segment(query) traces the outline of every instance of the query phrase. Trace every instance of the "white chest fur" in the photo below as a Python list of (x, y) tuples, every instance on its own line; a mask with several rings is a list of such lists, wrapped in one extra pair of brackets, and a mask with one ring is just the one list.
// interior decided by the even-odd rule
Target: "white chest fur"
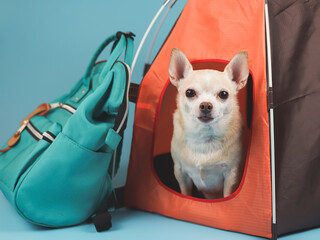
[[(178, 168), (188, 176), (201, 192), (216, 191), (223, 190), (226, 177), (230, 176), (238, 168), (241, 158), (241, 146), (239, 142), (241, 122), (231, 128), (223, 129), (223, 126), (218, 126), (218, 131), (211, 126), (204, 125), (191, 128), (188, 126), (189, 131), (181, 126), (185, 126), (181, 121), (180, 115), (177, 111), (174, 115), (175, 127), (171, 147), (171, 152), (176, 166), (174, 167)], [(220, 134), (221, 129), (226, 135)], [(192, 130), (196, 128), (196, 132)]]

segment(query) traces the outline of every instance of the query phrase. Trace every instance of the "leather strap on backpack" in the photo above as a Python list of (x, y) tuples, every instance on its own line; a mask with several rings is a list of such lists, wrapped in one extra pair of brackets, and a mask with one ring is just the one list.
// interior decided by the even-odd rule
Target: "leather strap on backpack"
[(16, 145), (19, 141), (21, 136), (22, 131), (24, 130), (32, 117), (38, 115), (43, 115), (47, 113), (50, 109), (50, 104), (46, 104), (46, 103), (40, 105), (21, 122), (20, 127), (15, 133), (14, 136), (9, 139), (8, 144), (7, 142), (8, 147), (4, 149), (0, 149), (0, 152), (6, 152)]
[(48, 111), (61, 105), (60, 103), (56, 103), (52, 104), (45, 103), (40, 105), (24, 119), (21, 123), (19, 128), (12, 137), (8, 140), (7, 147), (3, 149), (0, 149), (0, 153), (4, 153), (8, 151), (12, 148), (19, 142), (21, 135), (22, 131), (26, 128), (31, 118), (37, 115), (41, 116), (46, 114)]

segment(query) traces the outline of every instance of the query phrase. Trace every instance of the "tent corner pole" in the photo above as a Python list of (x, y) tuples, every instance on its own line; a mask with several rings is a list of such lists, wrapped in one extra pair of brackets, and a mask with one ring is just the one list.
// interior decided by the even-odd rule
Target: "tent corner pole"
[[(271, 191), (272, 219), (271, 230), (272, 236), (272, 240), (277, 240), (277, 229), (276, 206), (276, 183), (275, 185), (276, 178), (275, 173), (276, 169), (275, 164), (275, 148), (274, 125), (274, 113), (273, 104), (268, 105), (270, 106), (269, 111), (269, 118), (270, 140), (270, 153), (271, 175)], [(270, 34), (269, 15), (268, 4), (268, 0), (265, 0), (265, 24), (266, 38), (267, 60), (267, 67), (268, 89), (268, 93), (270, 93), (272, 102), (273, 102), (273, 95), (272, 97), (273, 91), (272, 72), (271, 49)]]

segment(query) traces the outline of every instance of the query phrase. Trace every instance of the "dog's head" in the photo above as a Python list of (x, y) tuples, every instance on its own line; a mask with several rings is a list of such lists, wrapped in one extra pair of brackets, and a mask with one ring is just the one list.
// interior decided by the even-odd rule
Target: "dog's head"
[(189, 121), (205, 124), (213, 124), (223, 119), (228, 119), (234, 109), (238, 109), (237, 92), (246, 85), (249, 72), (247, 56), (247, 52), (244, 51), (237, 54), (225, 68), (223, 72), (212, 70), (193, 70), (193, 67), (183, 53), (174, 47), (171, 54), (171, 58), (169, 66), (169, 75), (171, 83), (178, 88), (178, 107), (184, 116)]

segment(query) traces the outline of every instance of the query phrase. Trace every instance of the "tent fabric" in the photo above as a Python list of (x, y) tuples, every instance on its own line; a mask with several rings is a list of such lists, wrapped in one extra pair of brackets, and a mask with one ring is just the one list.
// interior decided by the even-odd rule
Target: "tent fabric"
[[(125, 205), (158, 213), (175, 218), (218, 228), (271, 238), (271, 186), (269, 142), (269, 127), (267, 107), (266, 64), (265, 46), (264, 1), (224, 0), (225, 1), (189, 0), (170, 35), (157, 56), (141, 84), (136, 107), (131, 156), (128, 173), (125, 194)], [(236, 192), (224, 199), (208, 200), (185, 196), (168, 188), (160, 181), (155, 172), (153, 162), (158, 150), (154, 148), (158, 133), (162, 131), (157, 129), (161, 115), (160, 110), (166, 107), (164, 103), (168, 102), (167, 95), (171, 97), (170, 101), (175, 101), (175, 94), (167, 94), (169, 84), (168, 68), (171, 50), (174, 46), (182, 50), (191, 62), (224, 62), (228, 62), (240, 51), (247, 50), (249, 57), (249, 66), (253, 81), (253, 107), (250, 142), (247, 155), (246, 169), (240, 186)], [(166, 116), (167, 122), (172, 121), (172, 116)], [(167, 145), (171, 138), (162, 144)]]
[(290, 0), (286, 1), (276, 0), (269, 0), (273, 80), (273, 90), (275, 125), (276, 192), (277, 204), (277, 221), (278, 235), (309, 228), (320, 226), (320, 190), (319, 186), (320, 178), (319, 170), (320, 166), (320, 71), (319, 65), (320, 61), (320, 0)]

